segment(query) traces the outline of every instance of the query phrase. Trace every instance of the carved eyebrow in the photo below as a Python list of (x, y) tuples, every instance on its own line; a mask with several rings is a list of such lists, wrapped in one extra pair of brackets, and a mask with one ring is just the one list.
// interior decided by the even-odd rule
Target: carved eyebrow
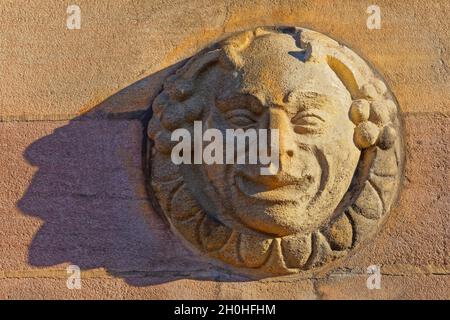
[(297, 100), (300, 98), (312, 99), (319, 98), (330, 98), (329, 94), (320, 93), (312, 91), (305, 91), (301, 89), (303, 88), (298, 88), (292, 91), (291, 91), (285, 95), (284, 100), (287, 103), (295, 103), (295, 100)]
[(332, 108), (336, 103), (340, 104), (340, 102), (332, 96), (325, 94), (314, 92), (310, 92), (294, 91), (289, 94), (286, 98), (286, 102), (283, 107), (287, 111), (293, 114), (297, 114), (298, 112), (315, 109), (333, 112), (336, 110)]
[(247, 109), (255, 114), (261, 114), (264, 108), (260, 100), (256, 96), (249, 94), (241, 94), (230, 97), (224, 98), (225, 99), (217, 98), (216, 100), (216, 104), (219, 109), (224, 112), (236, 109)]

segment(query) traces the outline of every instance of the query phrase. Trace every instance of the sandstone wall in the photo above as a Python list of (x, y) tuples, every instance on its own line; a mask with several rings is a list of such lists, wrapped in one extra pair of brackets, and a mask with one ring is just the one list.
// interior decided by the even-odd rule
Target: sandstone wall
[[(450, 114), (450, 4), (447, 0), (423, 1), (397, 1), (379, 0), (372, 2), (351, 0), (227, 1), (107, 1), (74, 0), (69, 3), (58, 1), (0, 1), (0, 298), (174, 298), (213, 299), (222, 298), (343, 299), (376, 298), (450, 298), (449, 236), (450, 232), (449, 160)], [(371, 63), (383, 76), (397, 98), (404, 117), (406, 152), (406, 168), (401, 198), (385, 226), (372, 242), (345, 260), (338, 270), (312, 278), (297, 276), (251, 281), (221, 270), (187, 250), (149, 206), (141, 167), (142, 115), (165, 75), (181, 61), (213, 42), (231, 33), (260, 25), (295, 25), (314, 29), (346, 44)], [(68, 290), (66, 267), (72, 263), (82, 268), (82, 290)], [(68, 30), (66, 26), (67, 4), (78, 4), (81, 9), (81, 30)], [(366, 28), (367, 7), (372, 3), (381, 7), (382, 25), (380, 31)], [(382, 289), (368, 290), (366, 268), (371, 265), (381, 265)]]

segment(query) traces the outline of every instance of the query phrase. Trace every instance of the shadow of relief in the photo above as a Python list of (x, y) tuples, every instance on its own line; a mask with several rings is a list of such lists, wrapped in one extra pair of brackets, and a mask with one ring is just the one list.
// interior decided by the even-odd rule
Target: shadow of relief
[[(250, 202), (253, 215), (248, 214), (252, 188), (237, 194), (245, 194), (230, 211), (249, 221), (259, 216), (259, 227), (252, 221), (250, 230), (226, 227), (219, 244), (202, 240), (219, 233), (221, 225), (211, 214), (233, 197), (220, 197), (218, 192), (211, 192), (204, 199), (219, 199), (215, 209), (201, 203), (196, 212), (193, 194), (205, 188), (205, 184), (193, 184), (174, 196), (177, 206), (166, 206), (163, 211), (177, 214), (180, 219), (169, 219), (174, 228), (205, 254), (205, 248), (217, 252), (216, 257), (231, 265), (227, 270), (186, 248), (157, 212), (154, 198), (148, 196), (146, 178), (150, 171), (157, 187), (153, 188), (160, 204), (167, 203), (192, 168), (181, 174), (170, 160), (170, 132), (178, 120), (192, 122), (203, 117), (201, 108), (188, 108), (185, 118), (170, 118), (171, 114), (184, 115), (175, 108), (162, 116), (168, 98), (173, 99), (172, 106), (185, 107), (182, 103), (196, 86), (190, 82), (214, 62), (222, 63), (223, 75), (213, 82), (216, 72), (202, 78), (200, 93), (209, 92), (202, 104), (212, 106), (216, 92), (225, 90), (232, 98), (238, 73), (232, 71), (240, 64), (229, 51), (240, 46), (225, 43), (226, 49), (207, 51), (185, 65), (182, 81), (176, 82), (180, 72), (164, 85), (168, 92), (162, 92), (162, 82), (188, 60), (149, 76), (118, 92), (90, 111), (30, 145), (25, 152), (26, 161), (39, 168), (18, 206), (24, 213), (41, 219), (45, 222), (35, 236), (29, 250), (29, 261), (32, 265), (46, 267), (68, 262), (77, 265), (83, 270), (101, 268), (135, 286), (144, 286), (185, 278), (221, 281), (244, 281), (256, 278), (232, 273), (233, 268), (263, 269), (264, 276), (325, 271), (375, 234), (383, 224), (398, 197), (404, 157), (398, 106), (386, 84), (349, 50), (344, 51), (338, 43), (326, 40), (322, 47), (330, 51), (324, 57), (321, 50), (314, 50), (308, 37), (323, 37), (307, 33), (300, 51), (287, 51), (292, 57), (301, 60), (308, 54), (313, 69), (321, 61), (321, 71), (313, 70), (321, 84), (295, 77), (290, 78), (292, 91), (281, 90), (282, 96), (294, 101), (299, 114), (306, 118), (304, 106), (327, 109), (337, 101), (340, 112), (327, 111), (335, 115), (328, 122), (330, 126), (321, 139), (307, 140), (311, 148), (293, 138), (283, 140), (286, 145), (295, 146), (297, 151), (286, 150), (284, 172), (269, 182), (261, 183), (272, 190), (291, 185), (284, 202), (296, 205), (283, 205), (280, 215), (284, 220), (262, 228), (271, 216), (259, 215), (271, 202)], [(301, 36), (301, 29), (277, 29), (272, 35), (278, 59), (283, 56), (278, 54), (287, 44), (292, 47), (292, 33)], [(150, 165), (142, 161), (150, 154), (147, 149), (147, 124), (152, 116), (150, 103), (160, 92), (161, 102), (152, 103), (156, 114), (148, 128), (149, 137), (155, 144), (155, 161)], [(206, 176), (216, 178), (213, 190), (234, 185), (234, 180), (225, 180), (212, 169)], [(221, 99), (222, 108), (231, 109), (237, 105), (246, 112), (252, 102)], [(297, 69), (298, 60), (290, 60), (293, 65), (270, 73), (285, 75), (295, 69), (305, 77), (311, 73)], [(246, 79), (245, 84), (257, 90), (266, 79), (264, 71), (252, 80)], [(258, 60), (251, 65), (261, 65), (268, 69), (273, 63), (272, 59)], [(316, 94), (330, 89), (339, 99), (323, 98), (324, 94)], [(257, 30), (250, 34), (264, 40), (267, 30)], [(298, 195), (296, 190), (302, 190), (307, 176), (311, 188)], [(285, 132), (303, 134), (309, 131), (297, 131), (289, 124)], [(290, 123), (294, 121), (285, 112), (280, 123)], [(235, 41), (246, 43), (248, 31)], [(279, 88), (262, 88), (275, 96)], [(316, 191), (308, 192), (314, 188), (312, 176), (319, 183)], [(302, 119), (296, 126), (314, 125)], [(311, 170), (296, 166), (306, 161)], [(302, 208), (305, 198), (311, 206)], [(205, 238), (197, 237), (203, 229)], [(257, 52), (264, 52), (265, 45)], [(291, 94), (296, 90), (302, 94)]]
[(145, 286), (186, 278), (224, 280), (237, 279), (192, 253), (171, 233), (167, 224), (151, 208), (145, 188), (145, 180), (142, 168), (141, 148), (146, 114), (150, 102), (161, 89), (163, 80), (184, 62), (180, 63), (149, 76), (133, 84), (110, 97), (87, 113), (72, 120), (49, 135), (38, 140), (27, 147), (24, 157), (30, 164), (38, 168), (27, 190), (17, 204), (22, 213), (41, 219), (44, 223), (34, 237), (29, 249), (29, 264), (39, 267), (49, 267), (64, 263), (76, 264), (83, 270), (103, 268), (113, 276), (122, 278), (128, 283), (135, 286)]

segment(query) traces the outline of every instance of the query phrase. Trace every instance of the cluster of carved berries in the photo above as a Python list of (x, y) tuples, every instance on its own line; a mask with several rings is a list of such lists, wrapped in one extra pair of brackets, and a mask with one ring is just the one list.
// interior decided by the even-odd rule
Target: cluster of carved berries
[(352, 121), (356, 126), (354, 136), (354, 141), (357, 147), (361, 149), (365, 149), (376, 145), (382, 149), (388, 149), (393, 146), (397, 138), (397, 133), (392, 123), (396, 119), (397, 108), (395, 103), (390, 99), (384, 97), (387, 89), (384, 83), (378, 79), (371, 83), (364, 85), (361, 89), (361, 94), (364, 98), (353, 101), (350, 111), (350, 117)]
[(155, 142), (155, 146), (157, 150), (163, 153), (169, 153), (176, 142), (171, 141), (171, 133), (176, 129), (187, 126), (187, 125), (200, 118), (203, 110), (203, 104), (201, 98), (193, 96), (193, 85), (192, 81), (186, 80), (173, 74), (164, 82), (164, 89), (155, 99), (152, 105), (153, 115), (148, 127), (148, 136)]

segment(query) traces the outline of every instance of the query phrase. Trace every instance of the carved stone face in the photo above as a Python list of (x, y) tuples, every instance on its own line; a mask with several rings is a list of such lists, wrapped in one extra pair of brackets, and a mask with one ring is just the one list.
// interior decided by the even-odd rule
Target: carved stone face
[(261, 175), (259, 165), (244, 164), (205, 166), (204, 171), (214, 187), (208, 198), (219, 197), (223, 204), (229, 204), (227, 210), (216, 209), (218, 219), (244, 231), (248, 229), (278, 236), (284, 236), (299, 232), (311, 232), (330, 217), (349, 187), (359, 159), (360, 151), (353, 142), (354, 126), (349, 117), (349, 110), (352, 102), (350, 94), (331, 68), (326, 64), (304, 61), (301, 56), (302, 51), (295, 44), (295, 39), (288, 35), (268, 34), (257, 39), (241, 53), (243, 64), (236, 77), (225, 77), (223, 84), (215, 93), (214, 103), (206, 117), (207, 128), (279, 129), (279, 169), (277, 175)]
[[(316, 268), (343, 255), (365, 236), (358, 226), (375, 226), (388, 210), (397, 193), (401, 144), (396, 137), (400, 125), (396, 116), (397, 110), (384, 84), (376, 78), (366, 64), (349, 50), (322, 35), (303, 29), (257, 29), (240, 34), (193, 58), (165, 83), (164, 89), (153, 103), (154, 115), (149, 124), (149, 136), (154, 144), (151, 149), (150, 180), (153, 196), (174, 229), (198, 249), (228, 264), (266, 275), (283, 274)], [(276, 175), (261, 175), (261, 164), (194, 164), (174, 165), (169, 158), (174, 142), (170, 142), (170, 133), (179, 127), (192, 131), (194, 121), (202, 121), (204, 130), (213, 128), (225, 133), (225, 129), (277, 129), (279, 133), (279, 167)], [(391, 180), (378, 181), (382, 170)]]

